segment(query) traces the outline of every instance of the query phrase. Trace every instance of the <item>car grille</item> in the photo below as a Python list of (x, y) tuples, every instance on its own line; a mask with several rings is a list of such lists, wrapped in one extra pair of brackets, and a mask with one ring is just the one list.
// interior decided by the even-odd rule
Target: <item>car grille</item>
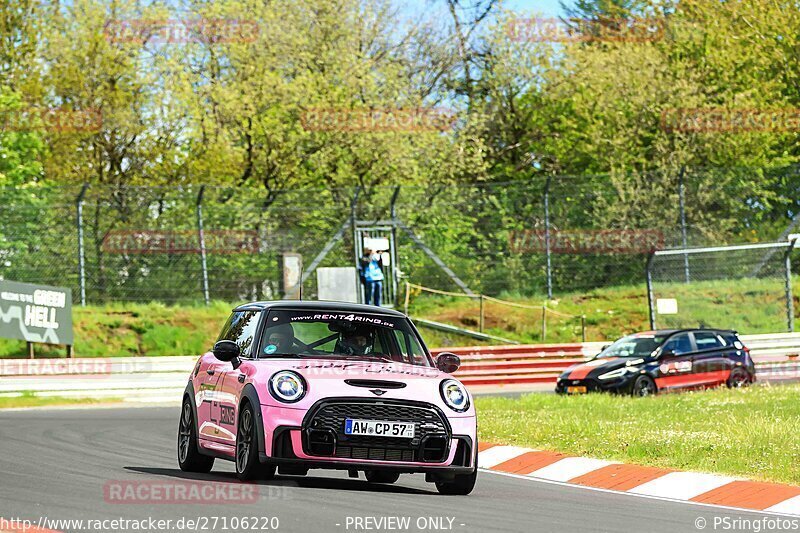
[(340, 446), (336, 448), (335, 457), (340, 458), (363, 459), (370, 460), (393, 461), (401, 461), (412, 462), (416, 459), (414, 450), (409, 450), (386, 448)]
[[(436, 436), (445, 437), (448, 444), (451, 433), (449, 425), (444, 418), (434, 406), (422, 403), (416, 404), (369, 400), (365, 401), (350, 400), (346, 401), (322, 401), (311, 408), (303, 424), (304, 448), (308, 449), (309, 435), (317, 435), (322, 432), (333, 433), (337, 439), (333, 457), (344, 458), (389, 461), (443, 461), (447, 446), (442, 451), (442, 439), (431, 438)], [(382, 437), (344, 435), (344, 427), (346, 418), (370, 420), (381, 420), (403, 422), (413, 422), (415, 426), (415, 435), (413, 439)]]

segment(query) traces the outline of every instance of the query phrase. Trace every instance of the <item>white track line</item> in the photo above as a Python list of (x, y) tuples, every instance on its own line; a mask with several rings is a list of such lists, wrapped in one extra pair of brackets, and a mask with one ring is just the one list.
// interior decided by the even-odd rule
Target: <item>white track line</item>
[(781, 510), (773, 510), (777, 505), (765, 510), (758, 510), (748, 509), (683, 500), (677, 500), (671, 498), (626, 492), (561, 482), (537, 478), (533, 478), (529, 476), (485, 469), (481, 468), (478, 469), (482, 472), (528, 481), (556, 485), (564, 487), (568, 487), (580, 490), (587, 490), (637, 498), (643, 498), (660, 501), (708, 508), (713, 509), (719, 509), (747, 513), (767, 515), (771, 516), (796, 517)]
[(800, 515), (800, 496), (796, 496), (786, 500), (770, 507), (765, 510), (769, 512), (792, 514), (795, 515)]
[(479, 453), (478, 465), (479, 464), (481, 468), (490, 468), (528, 452), (533, 451), (532, 449), (512, 446), (494, 446)]
[(579, 457), (568, 457), (528, 474), (531, 477), (546, 479), (548, 480), (565, 482), (611, 464), (620, 464), (612, 462), (589, 458)]
[(627, 492), (631, 493), (663, 497), (678, 500), (687, 500), (710, 491), (737, 480), (736, 478), (708, 474), (688, 472), (672, 472), (631, 489)]

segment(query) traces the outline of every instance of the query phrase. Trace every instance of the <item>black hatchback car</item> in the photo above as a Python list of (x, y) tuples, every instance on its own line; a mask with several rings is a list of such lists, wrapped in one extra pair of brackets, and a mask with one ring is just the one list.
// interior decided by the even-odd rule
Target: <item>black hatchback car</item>
[(653, 395), (659, 391), (711, 387), (725, 384), (729, 387), (741, 387), (752, 383), (756, 380), (754, 364), (748, 350), (743, 344), (735, 331), (714, 329), (683, 329), (642, 332), (624, 337), (603, 349), (601, 353), (586, 363), (575, 365), (564, 371), (558, 379), (555, 389), (557, 393), (572, 394), (599, 391), (605, 391), (643, 396)]

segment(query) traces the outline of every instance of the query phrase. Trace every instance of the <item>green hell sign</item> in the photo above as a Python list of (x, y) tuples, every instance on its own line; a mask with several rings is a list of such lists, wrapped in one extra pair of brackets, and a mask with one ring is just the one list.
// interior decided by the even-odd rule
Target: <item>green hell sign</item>
[(56, 287), (0, 280), (0, 337), (23, 340), (30, 342), (69, 345), (73, 344), (72, 314), (71, 312), (72, 300), (70, 288)]

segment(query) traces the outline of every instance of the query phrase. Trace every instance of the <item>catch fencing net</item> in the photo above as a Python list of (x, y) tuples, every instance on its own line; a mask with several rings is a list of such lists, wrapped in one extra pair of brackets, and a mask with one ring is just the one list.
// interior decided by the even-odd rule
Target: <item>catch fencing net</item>
[(780, 242), (744, 245), (664, 250), (655, 252), (648, 263), (647, 274), (651, 324), (655, 328), (709, 327), (731, 329), (750, 333), (766, 333), (792, 329), (793, 306), (791, 292), (791, 268), (788, 259), (793, 246), (793, 242)]

